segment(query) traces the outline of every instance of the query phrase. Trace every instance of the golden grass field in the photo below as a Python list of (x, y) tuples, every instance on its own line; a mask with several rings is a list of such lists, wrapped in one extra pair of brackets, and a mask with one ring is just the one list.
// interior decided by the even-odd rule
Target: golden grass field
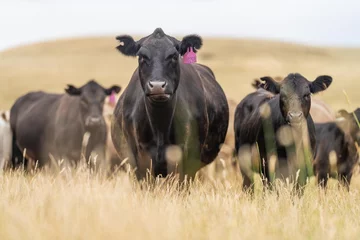
[[(188, 191), (177, 190), (175, 183), (159, 181), (154, 184), (146, 183), (140, 184), (133, 180), (131, 173), (117, 175), (111, 180), (89, 175), (88, 171), (81, 168), (72, 172), (66, 171), (53, 175), (41, 172), (34, 175), (26, 175), (20, 172), (8, 172), (0, 175), (0, 239), (264, 239), (358, 239), (360, 235), (360, 176), (353, 177), (350, 193), (337, 188), (336, 181), (331, 181), (326, 195), (317, 189), (312, 178), (302, 198), (291, 197), (289, 186), (278, 183), (279, 194), (266, 191), (263, 195), (258, 185), (254, 199), (241, 191), (241, 176), (226, 165), (224, 169), (194, 183)], [(277, 42), (254, 40), (204, 39), (204, 45), (198, 56), (198, 61), (211, 67), (229, 99), (239, 102), (246, 94), (253, 90), (250, 84), (253, 79), (266, 75), (275, 76), (284, 76), (291, 72), (298, 72), (311, 80), (322, 74), (332, 75), (334, 80), (329, 89), (317, 96), (325, 101), (335, 110), (342, 108), (353, 110), (360, 102), (357, 91), (360, 87), (360, 49), (320, 48)], [(95, 79), (104, 86), (115, 84), (125, 87), (137, 63), (136, 59), (123, 56), (114, 49), (117, 44), (114, 37), (62, 40), (15, 48), (0, 53), (0, 109), (9, 109), (18, 96), (37, 89), (60, 93), (68, 83), (80, 86), (90, 79)], [(343, 90), (348, 94), (352, 106), (347, 103)]]

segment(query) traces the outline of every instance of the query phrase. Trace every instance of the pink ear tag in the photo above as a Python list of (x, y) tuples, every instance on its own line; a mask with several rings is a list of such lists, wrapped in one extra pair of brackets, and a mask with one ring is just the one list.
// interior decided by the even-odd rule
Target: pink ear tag
[(183, 63), (188, 64), (196, 63), (197, 61), (196, 53), (194, 51), (193, 53), (193, 48), (191, 47), (189, 48), (188, 48), (186, 53), (184, 54), (183, 59)]
[(109, 103), (111, 106), (115, 106), (116, 102), (115, 92), (113, 90), (111, 94), (109, 97)]

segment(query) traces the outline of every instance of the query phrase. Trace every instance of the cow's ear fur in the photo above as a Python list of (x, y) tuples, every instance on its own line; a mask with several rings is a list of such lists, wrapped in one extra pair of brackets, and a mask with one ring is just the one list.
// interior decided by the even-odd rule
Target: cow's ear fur
[(254, 79), (253, 83), (251, 85), (256, 89), (263, 88), (264, 84), (265, 83), (263, 83), (258, 79)]
[(121, 91), (121, 87), (117, 85), (113, 85), (113, 86), (107, 89), (105, 89), (105, 94), (108, 96), (112, 94), (112, 92), (119, 93)]
[(8, 121), (6, 114), (6, 112), (2, 112), (1, 114), (1, 118), (2, 117), (4, 121)]
[(350, 114), (351, 113), (349, 113), (344, 109), (342, 109), (338, 111), (337, 116), (340, 117), (348, 118)]
[(323, 91), (328, 88), (331, 85), (332, 81), (332, 77), (330, 76), (325, 75), (317, 77), (314, 81), (310, 83), (310, 89), (311, 93), (315, 93)]
[(276, 81), (272, 78), (268, 76), (266, 76), (259, 79), (265, 83), (258, 83), (258, 87), (260, 87), (274, 94), (278, 94), (280, 91), (280, 83)]
[(196, 35), (186, 35), (182, 40), (180, 44), (179, 53), (182, 55), (184, 55), (189, 47), (192, 47), (194, 52), (196, 53), (202, 46), (202, 39), (200, 36)]
[(69, 87), (65, 89), (65, 92), (69, 94), (69, 95), (76, 96), (80, 95), (81, 93), (81, 89), (77, 88), (72, 85), (68, 84), (67, 86)]
[(123, 54), (127, 56), (136, 56), (137, 53), (140, 47), (140, 45), (136, 42), (134, 40), (131, 36), (127, 35), (123, 35), (115, 37), (119, 42), (120, 40), (120, 46), (119, 44), (116, 48)]

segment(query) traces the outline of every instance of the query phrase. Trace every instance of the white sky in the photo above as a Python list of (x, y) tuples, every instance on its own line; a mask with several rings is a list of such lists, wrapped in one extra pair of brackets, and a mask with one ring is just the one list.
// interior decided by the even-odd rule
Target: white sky
[(0, 0), (0, 50), (19, 45), (40, 41), (71, 37), (106, 35), (115, 36), (119, 34), (138, 34), (145, 35), (149, 34), (157, 27), (162, 27), (166, 33), (179, 35), (195, 33), (205, 36), (227, 36), (277, 39), (314, 45), (353, 46), (360, 46), (360, 1), (356, 0), (256, 0), (157, 0), (104, 0), (98, 1), (82, 0)]

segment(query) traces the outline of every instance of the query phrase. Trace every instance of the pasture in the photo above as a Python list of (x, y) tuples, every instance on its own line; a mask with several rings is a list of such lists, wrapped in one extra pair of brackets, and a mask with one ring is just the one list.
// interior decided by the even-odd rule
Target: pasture
[[(257, 239), (261, 238), (276, 239), (354, 239), (360, 235), (360, 178), (357, 174), (352, 181), (349, 193), (337, 188), (336, 181), (332, 180), (326, 195), (315, 187), (314, 179), (311, 179), (302, 198), (291, 197), (289, 185), (278, 183), (279, 194), (266, 191), (263, 195), (259, 189), (253, 198), (241, 191), (241, 177), (228, 166), (228, 159), (216, 161), (224, 167), (216, 174), (204, 171), (204, 179), (197, 181), (190, 187), (190, 191), (177, 190), (174, 181), (157, 181), (154, 186), (148, 182), (136, 183), (132, 173), (120, 174), (109, 180), (90, 175), (84, 167), (71, 171), (63, 171), (53, 175), (42, 172), (33, 175), (25, 175), (21, 172), (8, 172), (0, 176), (0, 239), (188, 239)], [(330, 88), (315, 97), (326, 101), (335, 111), (344, 108), (351, 111), (360, 105), (358, 94), (360, 70), (358, 66), (360, 59), (360, 49), (320, 48), (287, 43), (253, 40), (211, 39), (205, 38), (203, 47), (199, 52), (197, 61), (211, 67), (228, 98), (238, 103), (244, 96), (253, 90), (251, 83), (253, 79), (265, 76), (284, 76), (291, 72), (299, 72), (311, 81), (321, 74), (332, 75), (333, 82)], [(61, 40), (14, 48), (0, 53), (1, 86), (0, 91), (0, 109), (9, 109), (17, 97), (35, 89), (61, 93), (68, 83), (80, 86), (90, 79), (95, 79), (103, 85), (117, 84), (125, 88), (137, 64), (136, 59), (124, 57), (114, 49), (117, 44), (114, 37)], [(347, 93), (350, 104), (342, 91)], [(232, 115), (235, 109), (229, 108)]]

